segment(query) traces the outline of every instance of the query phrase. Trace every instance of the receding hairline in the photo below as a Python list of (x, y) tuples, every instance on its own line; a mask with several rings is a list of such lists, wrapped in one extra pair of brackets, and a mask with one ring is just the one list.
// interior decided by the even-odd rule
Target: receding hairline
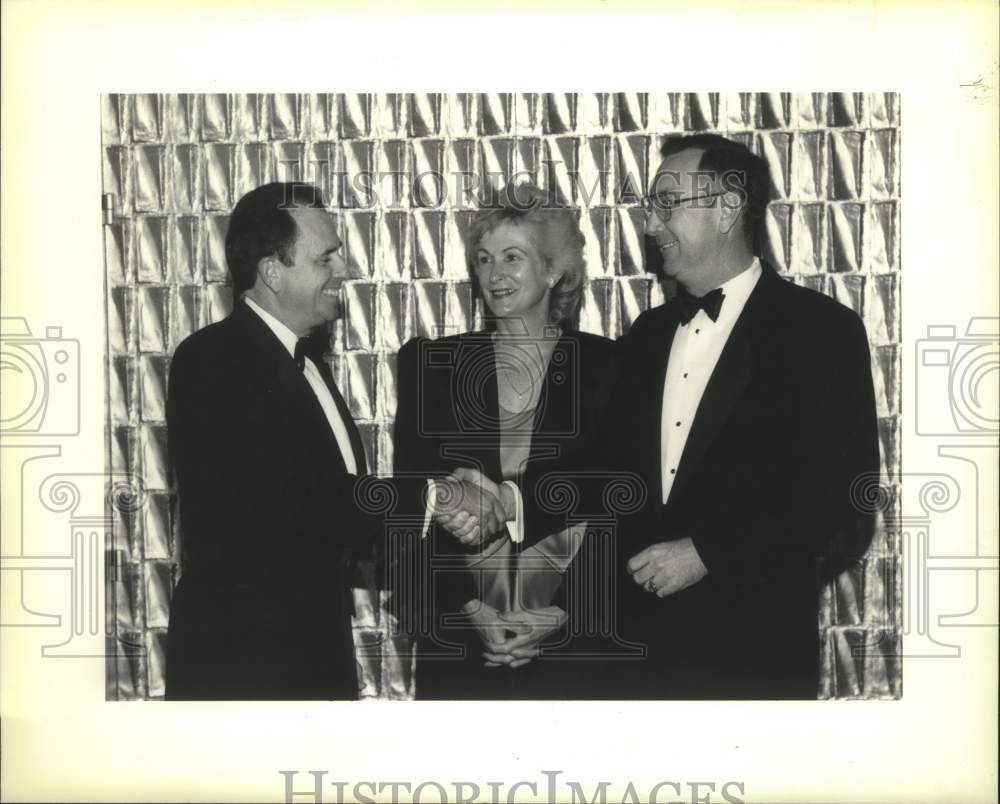
[(659, 165), (654, 175), (654, 178), (664, 172), (663, 167), (667, 160), (675, 160), (686, 155), (690, 152), (697, 153), (697, 161), (695, 166), (695, 170), (706, 170), (703, 165), (707, 152), (706, 148), (699, 146), (690, 146), (661, 157)]
[[(673, 173), (682, 173), (712, 175), (712, 183), (714, 184), (720, 181), (719, 171), (704, 167), (704, 162), (708, 149), (701, 146), (693, 145), (661, 157), (660, 163), (651, 180), (651, 190), (657, 190), (661, 176)], [(685, 171), (666, 169), (664, 167), (667, 160), (674, 159), (684, 156), (690, 152), (698, 153), (695, 166)], [(692, 175), (692, 186), (695, 179)]]
[(320, 257), (327, 254), (337, 252), (343, 245), (343, 240), (333, 224), (334, 215), (324, 207), (314, 206), (306, 204), (297, 204), (282, 208), (290, 216), (295, 228), (295, 232), (289, 247), (290, 257), (294, 254), (304, 233), (301, 223), (295, 213), (313, 211), (321, 213), (320, 219), (324, 219), (330, 222), (333, 227), (334, 244), (319, 251), (315, 256)]

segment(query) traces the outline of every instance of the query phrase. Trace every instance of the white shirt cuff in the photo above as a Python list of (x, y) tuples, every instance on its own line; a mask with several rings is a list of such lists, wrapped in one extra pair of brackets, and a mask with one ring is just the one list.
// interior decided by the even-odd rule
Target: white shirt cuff
[(508, 480), (501, 484), (510, 488), (514, 494), (515, 502), (515, 519), (507, 521), (506, 526), (510, 538), (513, 543), (521, 543), (524, 537), (523, 532), (523, 523), (524, 519), (523, 500), (521, 493), (516, 483)]
[(426, 538), (429, 532), (430, 526), (435, 507), (436, 495), (436, 485), (433, 479), (428, 478), (426, 482), (426, 503), (424, 520), (421, 535), (422, 539)]

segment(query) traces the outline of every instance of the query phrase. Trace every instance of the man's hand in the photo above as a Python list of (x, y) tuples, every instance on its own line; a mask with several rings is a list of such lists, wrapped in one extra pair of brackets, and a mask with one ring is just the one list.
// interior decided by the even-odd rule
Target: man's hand
[(540, 654), (539, 643), (564, 626), (568, 618), (566, 612), (554, 605), (536, 609), (529, 609), (501, 614), (500, 617), (506, 629), (514, 632), (514, 636), (499, 642), (488, 642), (483, 655), (487, 662), (487, 666), (497, 666), (505, 664), (514, 669), (530, 662)]
[(507, 485), (498, 484), (478, 470), (471, 468), (462, 467), (455, 469), (449, 476), (457, 480), (469, 482), (490, 493), (499, 500), (504, 512), (504, 522), (512, 520), (516, 517), (516, 503), (513, 492)]
[[(501, 613), (493, 607), (478, 599), (467, 601), (461, 612), (466, 616), (477, 632), (479, 637), (483, 644), (489, 650), (491, 646), (504, 643), (507, 638), (507, 634), (512, 631), (516, 634), (522, 633), (525, 629), (521, 627), (505, 622)], [(489, 667), (497, 667), (508, 662), (497, 662), (489, 660), (485, 651), (483, 657), (488, 659), (485, 664)]]
[(647, 547), (629, 560), (627, 567), (633, 581), (659, 597), (663, 598), (687, 588), (698, 582), (706, 576), (708, 572), (690, 538), (658, 543)]
[(437, 522), (448, 530), (464, 545), (468, 546), (478, 544), (483, 537), (490, 537), (502, 529), (505, 516), (502, 506), (496, 496), (476, 485), (467, 481), (447, 478), (435, 481), (436, 497), (434, 508), (434, 517)]

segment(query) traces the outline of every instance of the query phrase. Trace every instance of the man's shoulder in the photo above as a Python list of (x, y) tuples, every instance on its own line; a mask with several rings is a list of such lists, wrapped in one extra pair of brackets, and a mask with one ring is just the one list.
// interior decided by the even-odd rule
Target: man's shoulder
[(168, 422), (176, 423), (182, 409), (194, 410), (199, 409), (204, 413), (206, 405), (213, 406), (239, 393), (240, 359), (236, 346), (239, 339), (234, 336), (233, 327), (228, 317), (220, 321), (210, 324), (188, 336), (176, 348), (171, 359), (168, 386)]
[(638, 335), (640, 336), (648, 332), (655, 331), (664, 327), (672, 320), (674, 320), (667, 304), (664, 303), (647, 309), (638, 316), (633, 322), (627, 334), (634, 336)]
[(572, 346), (572, 351), (562, 355), (552, 355), (551, 364), (556, 371), (553, 377), (557, 378), (567, 369), (576, 387), (576, 393), (590, 398), (581, 400), (586, 405), (588, 401), (597, 403), (609, 393), (615, 382), (620, 361), (618, 345), (616, 341), (592, 333), (577, 331), (567, 331), (566, 335)]
[(614, 341), (604, 336), (597, 334), (580, 330), (567, 330), (565, 334), (569, 338), (575, 340), (582, 348), (598, 351), (612, 350)]
[(259, 353), (262, 341), (261, 334), (254, 330), (249, 311), (237, 309), (221, 320), (208, 325), (190, 335), (181, 342), (175, 350), (171, 360), (171, 373), (175, 376), (186, 373), (204, 375), (225, 382), (240, 374), (252, 374), (262, 365)]
[(603, 336), (592, 333), (576, 330), (570, 330), (565, 333), (566, 338), (573, 343), (581, 362), (585, 366), (589, 364), (601, 366), (613, 362), (616, 358), (616, 348), (615, 341)]
[(233, 314), (229, 314), (226, 318), (208, 325), (194, 332), (179, 343), (172, 357), (174, 361), (210, 359), (221, 352), (234, 348), (238, 341)]
[(773, 285), (774, 306), (781, 311), (783, 319), (790, 325), (800, 329), (826, 333), (848, 329), (855, 329), (862, 325), (860, 316), (848, 306), (821, 292), (797, 283), (790, 279), (775, 274)]

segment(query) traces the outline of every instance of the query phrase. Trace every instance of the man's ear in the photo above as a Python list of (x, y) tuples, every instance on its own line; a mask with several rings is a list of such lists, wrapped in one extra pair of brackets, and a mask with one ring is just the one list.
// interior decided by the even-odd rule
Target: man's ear
[(276, 293), (280, 290), (281, 284), (282, 273), (279, 268), (276, 256), (269, 256), (261, 259), (257, 265), (257, 275), (261, 282), (271, 290)]
[(743, 200), (737, 192), (731, 191), (726, 191), (720, 198), (720, 207), (721, 211), (720, 220), (720, 231), (724, 234), (728, 234), (736, 225), (740, 219), (743, 209)]

